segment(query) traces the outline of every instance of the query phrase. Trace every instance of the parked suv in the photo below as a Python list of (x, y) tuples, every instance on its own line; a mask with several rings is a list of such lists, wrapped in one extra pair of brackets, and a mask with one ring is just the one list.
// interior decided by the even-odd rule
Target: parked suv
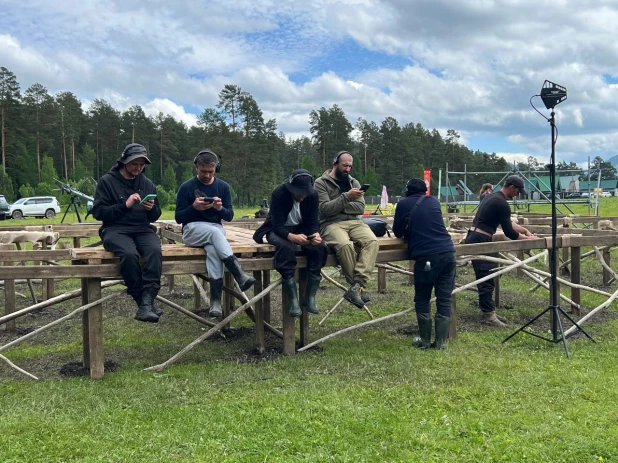
[(4, 220), (8, 211), (10, 206), (6, 200), (4, 195), (0, 195), (0, 220)]
[(8, 213), (13, 219), (17, 219), (28, 216), (52, 218), (61, 211), (59, 204), (56, 198), (52, 196), (42, 196), (40, 197), (28, 197), (20, 199), (10, 206)]

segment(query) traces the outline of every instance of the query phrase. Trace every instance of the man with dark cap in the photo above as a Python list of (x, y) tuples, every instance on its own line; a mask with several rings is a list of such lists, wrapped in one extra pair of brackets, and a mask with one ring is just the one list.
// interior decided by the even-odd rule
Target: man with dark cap
[(213, 150), (205, 149), (198, 152), (193, 161), (196, 171), (196, 176), (184, 182), (180, 187), (177, 194), (175, 216), (176, 222), (182, 224), (182, 238), (185, 245), (204, 248), (206, 252), (206, 269), (210, 279), (211, 294), (209, 316), (217, 318), (222, 316), (221, 298), (223, 290), (224, 267), (231, 273), (242, 291), (249, 289), (257, 280), (244, 272), (230, 245), (225, 236), (226, 232), (222, 225), (222, 220), (231, 221), (234, 215), (230, 184), (215, 176), (221, 169), (220, 157)]
[(412, 178), (406, 185), (405, 198), (397, 202), (393, 226), (393, 231), (396, 237), (405, 239), (408, 244), (408, 258), (415, 261), (414, 271), (415, 307), (419, 329), (419, 337), (413, 340), (414, 345), (422, 349), (426, 349), (432, 346), (431, 341), (432, 324), (430, 307), (431, 291), (435, 290), (437, 312), (435, 316), (435, 347), (439, 349), (445, 348), (450, 326), (452, 297), (452, 293), (455, 282), (456, 268), (455, 246), (444, 224), (440, 203), (436, 197), (426, 195), (427, 187), (424, 181), (418, 178)]
[[(523, 239), (533, 239), (537, 237), (525, 228), (512, 222), (510, 218), (511, 212), (507, 201), (525, 193), (523, 180), (518, 175), (512, 175), (507, 178), (502, 189), (489, 195), (481, 202), (465, 240), (465, 244), (491, 242), (498, 226), (501, 226), (505, 235), (512, 240)], [(479, 297), (479, 304), (482, 316), (481, 321), (485, 324), (497, 327), (507, 327), (507, 320), (495, 314), (495, 304), (493, 296), (495, 284), (494, 279), (492, 278), (477, 285)], [(472, 262), (477, 280), (490, 274), (497, 264), (481, 260), (473, 260)], [(494, 253), (489, 256), (496, 256)]]
[[(159, 291), (162, 268), (161, 242), (152, 223), (160, 217), (161, 211), (156, 198), (156, 187), (144, 174), (144, 165), (151, 164), (144, 146), (134, 143), (127, 145), (111, 170), (100, 179), (97, 185), (92, 212), (94, 218), (103, 222), (99, 232), (104, 248), (120, 258), (120, 271), (127, 287), (127, 292), (137, 302), (138, 309), (134, 319), (146, 322), (157, 323), (163, 312), (153, 306), (154, 301)], [(140, 255), (144, 260), (143, 268), (140, 267)], [(146, 198), (152, 194), (154, 198)]]
[[(319, 233), (318, 208), (318, 196), (313, 187), (313, 177), (306, 169), (298, 169), (293, 172), (284, 183), (276, 187), (272, 193), (269, 213), (264, 223), (255, 231), (254, 240), (261, 244), (265, 235), (268, 242), (276, 247), (274, 259), (274, 267), (282, 275), (284, 289), (290, 302), (289, 315), (295, 318), (302, 316), (301, 306), (309, 313), (320, 314), (315, 299), (321, 280), (321, 270), (326, 262), (328, 250)], [(295, 275), (297, 245), (306, 253), (308, 267), (305, 299), (299, 304)]]
[(361, 219), (365, 209), (364, 191), (358, 181), (350, 175), (353, 164), (353, 156), (347, 151), (340, 151), (334, 157), (331, 170), (327, 170), (315, 182), (315, 188), (319, 197), (319, 217), (322, 236), (327, 245), (335, 249), (337, 258), (343, 273), (350, 286), (343, 297), (348, 301), (361, 309), (371, 299), (365, 288), (374, 268), (379, 248), (379, 242), (369, 227)]

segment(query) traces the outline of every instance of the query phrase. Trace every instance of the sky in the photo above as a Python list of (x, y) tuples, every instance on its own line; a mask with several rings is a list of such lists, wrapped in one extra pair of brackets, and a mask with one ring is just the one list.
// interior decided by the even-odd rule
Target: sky
[[(161, 112), (195, 125), (196, 117), (203, 109), (218, 104), (218, 94), (226, 83), (239, 86), (253, 95), (266, 119), (277, 118), (278, 128), (289, 137), (309, 136), (309, 112), (338, 104), (353, 125), (360, 116), (379, 125), (389, 115), (402, 125), (411, 122), (443, 133), (454, 128), (461, 135), (461, 142), (471, 149), (500, 154), (510, 161), (524, 161), (529, 155), (547, 163), (551, 150), (550, 124), (529, 105), (547, 79), (567, 88), (567, 100), (555, 107), (559, 135), (556, 146), (556, 160), (585, 165), (589, 156), (608, 158), (618, 153), (618, 2), (613, 0), (0, 0), (0, 64), (15, 73), (23, 91), (37, 81), (53, 93), (72, 90), (82, 100), (85, 111), (95, 98), (104, 98), (120, 111), (139, 103), (149, 115)], [(548, 118), (550, 112), (538, 96), (532, 102)]]

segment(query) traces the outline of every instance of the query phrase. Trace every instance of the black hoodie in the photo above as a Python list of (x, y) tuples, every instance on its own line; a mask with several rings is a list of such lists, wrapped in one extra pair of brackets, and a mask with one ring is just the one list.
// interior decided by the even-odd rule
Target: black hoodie
[(116, 165), (99, 180), (95, 193), (92, 214), (94, 218), (103, 222), (101, 229), (116, 226), (147, 227), (151, 223), (156, 221), (161, 216), (161, 210), (158, 203), (158, 199), (155, 199), (155, 205), (150, 211), (146, 211), (142, 206), (136, 203), (130, 208), (126, 208), (126, 202), (129, 196), (137, 192), (143, 198), (149, 194), (156, 194), (156, 187), (143, 173), (131, 180), (124, 178), (119, 171), (120, 165)]

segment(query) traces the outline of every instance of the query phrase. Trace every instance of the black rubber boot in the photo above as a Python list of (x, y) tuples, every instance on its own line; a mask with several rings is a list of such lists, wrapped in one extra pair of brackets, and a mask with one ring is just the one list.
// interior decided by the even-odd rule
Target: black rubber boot
[(431, 343), (432, 321), (430, 313), (421, 313), (417, 312), (417, 320), (419, 328), (419, 336), (413, 338), (413, 345), (421, 349), (427, 349), (431, 347)]
[(371, 298), (369, 294), (366, 290), (364, 286), (361, 286), (361, 290), (360, 292), (362, 301), (366, 304), (371, 301)]
[(347, 291), (343, 295), (344, 299), (353, 304), (359, 308), (364, 308), (364, 302), (361, 297), (361, 285), (359, 281), (354, 281), (354, 282)]
[(246, 291), (248, 289), (254, 284), (256, 280), (252, 277), (244, 272), (237, 258), (233, 255), (222, 260), (224, 264), (228, 270), (233, 276), (242, 291)]
[(289, 305), (289, 315), (294, 318), (301, 317), (302, 313), (299, 303), (297, 286), (296, 281), (294, 277), (283, 281), (282, 283), (288, 297)]
[(223, 279), (212, 279), (210, 282), (210, 303), (209, 316), (214, 318), (218, 318), (222, 317), (223, 313), (221, 304), (221, 300), (223, 289)]
[(307, 278), (307, 282), (305, 298), (302, 304), (306, 311), (313, 314), (319, 314), (320, 312), (316, 304), (315, 297), (320, 285), (322, 279), (321, 275), (316, 275), (308, 272)]
[(436, 314), (435, 319), (435, 349), (446, 349), (446, 342), (448, 338), (450, 327), (450, 317), (446, 317), (440, 314)]
[(141, 298), (141, 302), (137, 311), (134, 318), (139, 321), (147, 322), (152, 323), (158, 323), (160, 317), (155, 313), (153, 305), (154, 300), (159, 290), (153, 290), (149, 288), (142, 291)]

